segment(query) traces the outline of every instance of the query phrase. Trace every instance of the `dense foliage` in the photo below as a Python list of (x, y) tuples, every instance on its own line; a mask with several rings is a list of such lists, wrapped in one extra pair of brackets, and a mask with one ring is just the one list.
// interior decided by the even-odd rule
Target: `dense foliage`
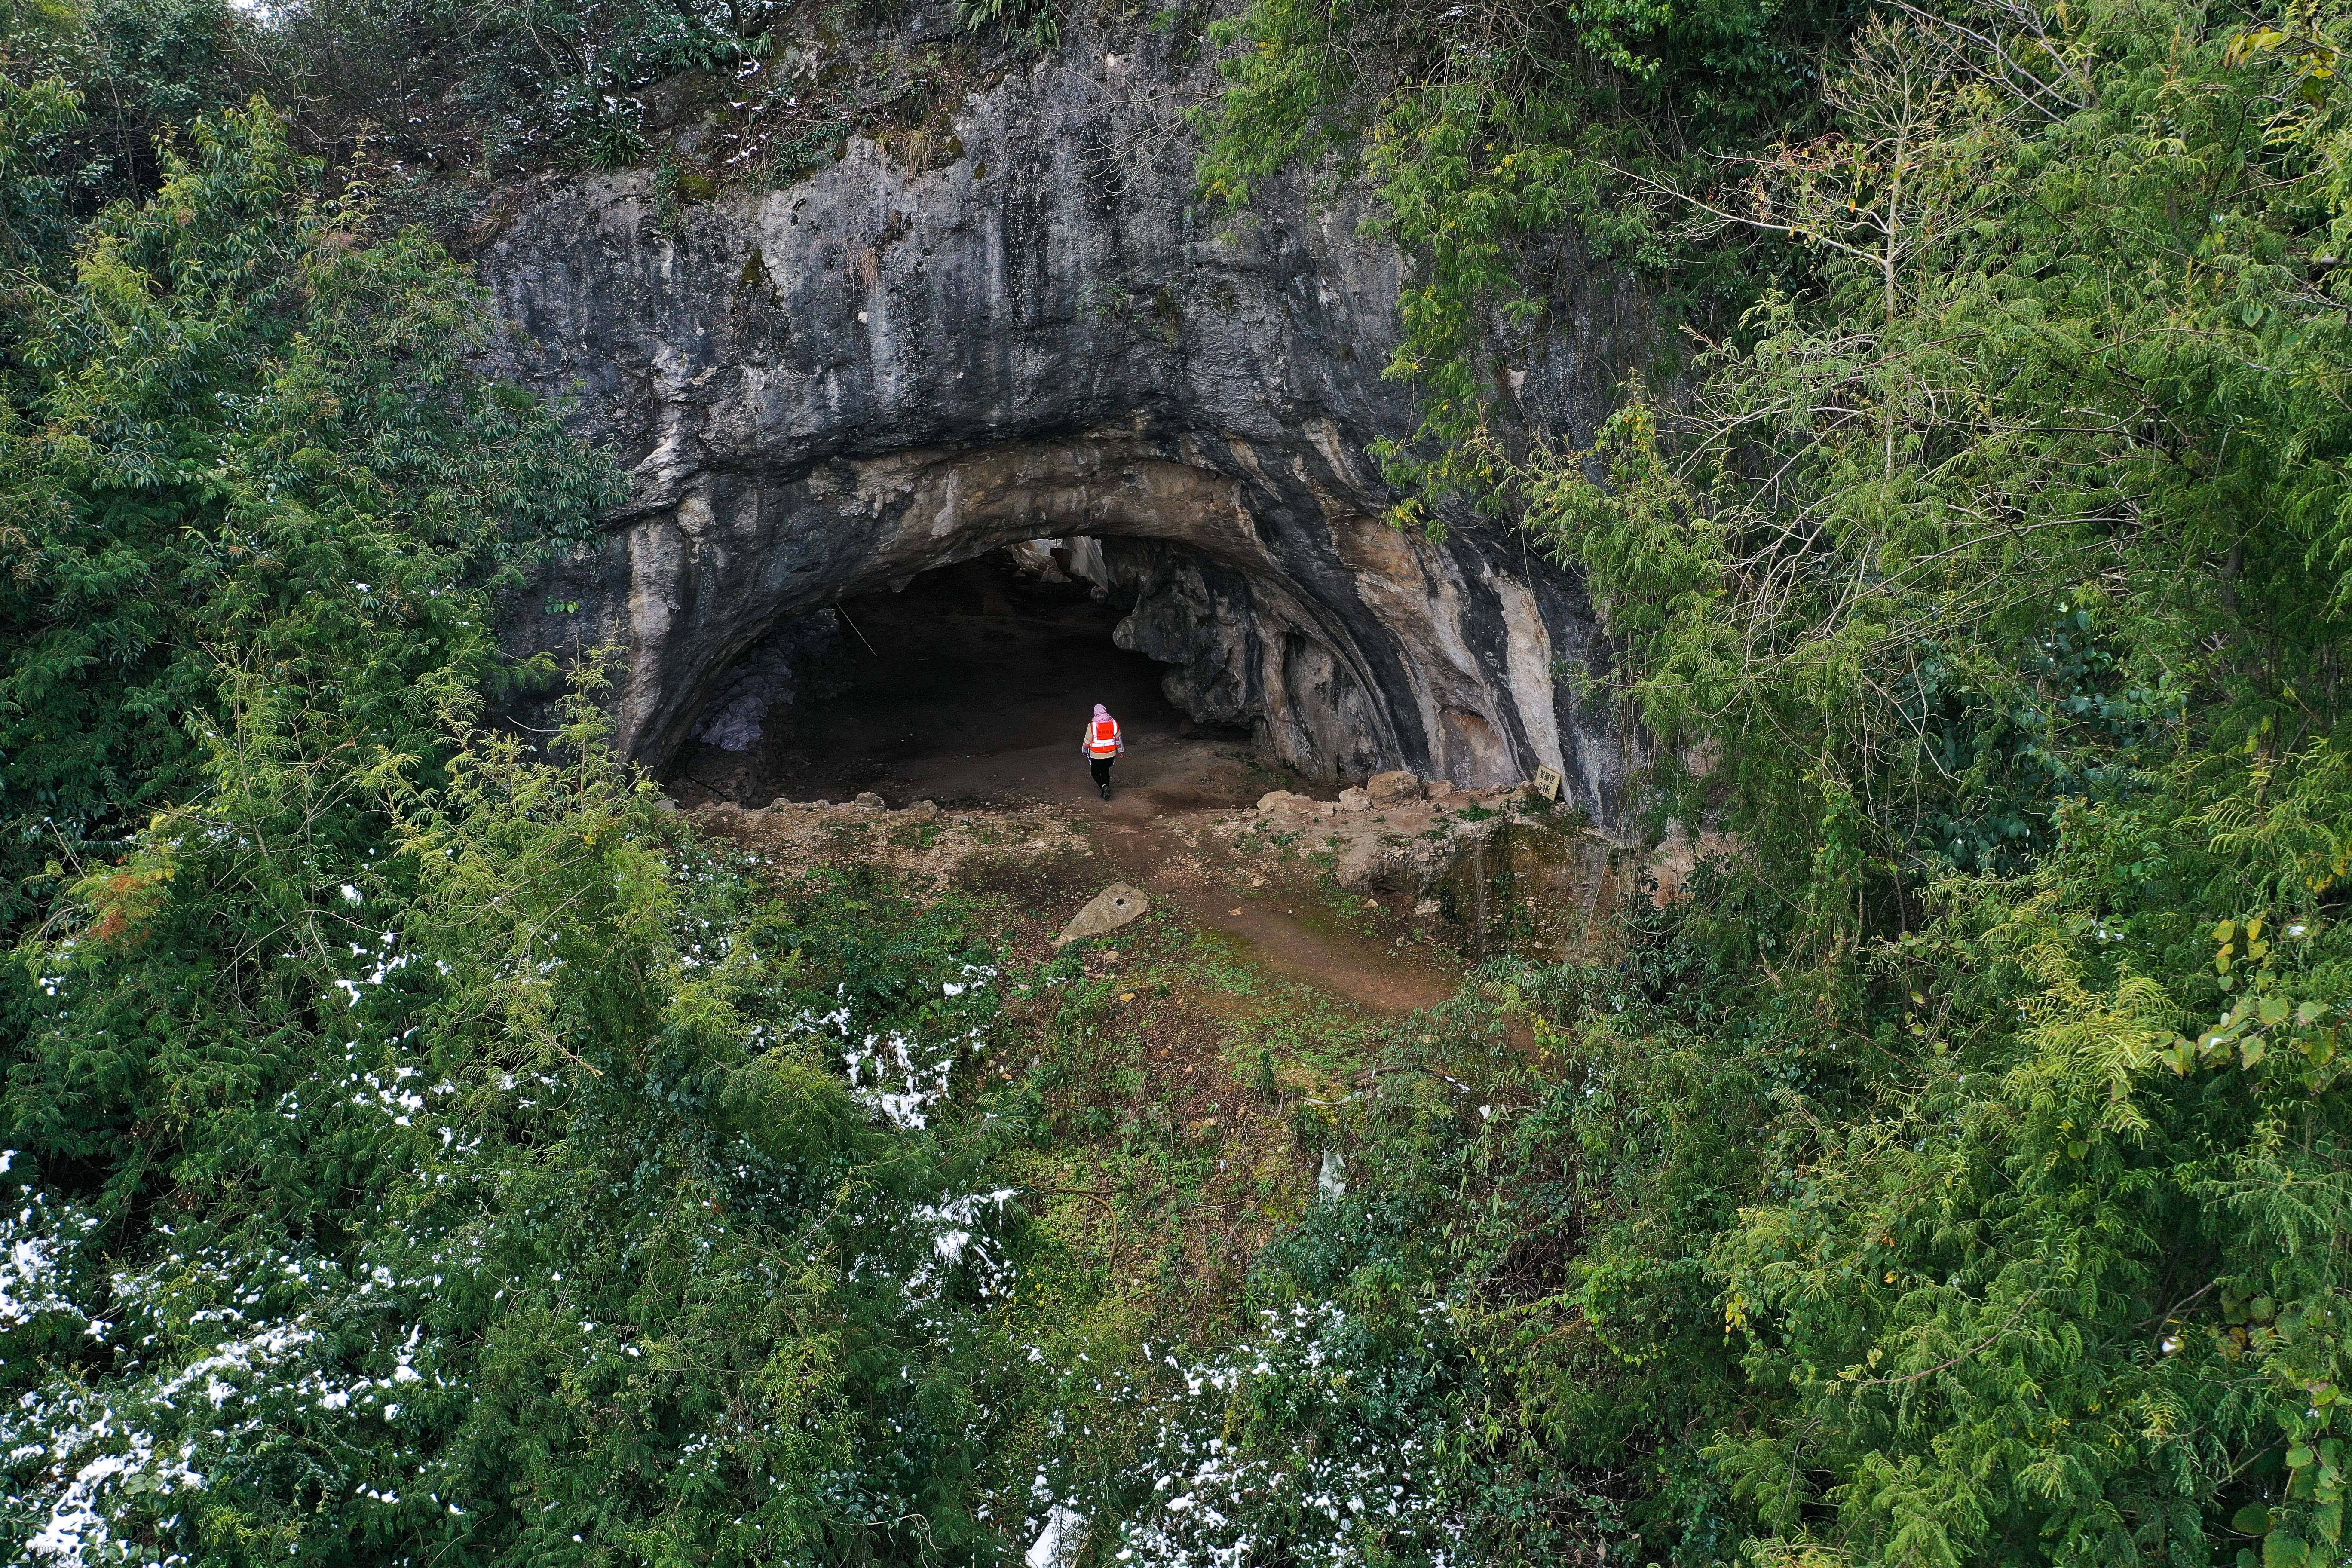
[(1212, 36), (1230, 47), (1226, 90), (1204, 116), (1203, 192), (1223, 206), (1244, 206), (1258, 184), (1288, 165), (1330, 154), (1340, 173), (1362, 176), (1380, 195), (1380, 222), (1419, 262), (1401, 300), (1405, 336), (1386, 370), (1424, 388), (1424, 422), (1417, 440), (1381, 448), (1387, 471), (1405, 490), (1399, 519), (1433, 525), (1432, 501), (1463, 493), (1485, 502), (1497, 478), (1489, 447), (1511, 428), (1510, 371), (1541, 360), (1563, 325), (1552, 314), (1559, 297), (1595, 263), (1634, 272), (1704, 325), (1753, 295), (1751, 270), (1733, 247), (1675, 248), (1642, 203), (1627, 203), (1612, 172), (1622, 165), (1654, 174), (1686, 172), (1777, 127), (1812, 125), (1818, 118), (1818, 57), (1854, 8), (1837, 0), (1600, 0), (1562, 5), (1382, 0), (1331, 5), (1258, 0), (1213, 26)]
[[(1591, 963), (1491, 962), (1447, 1009), (1366, 1038), (1286, 1004), (1256, 1092), (1331, 1179), (1314, 1204), (1263, 1190), (1272, 1237), (1230, 1300), (1138, 1200), (1196, 1206), (1223, 1164), (1122, 1055), (1108, 986), (1074, 952), (1014, 976), (971, 901), (713, 850), (604, 748), (598, 672), (515, 664), (494, 634), (509, 588), (592, 529), (617, 479), (533, 400), (481, 374), (482, 301), (414, 213), (488, 170), (635, 161), (667, 83), (752, 78), (798, 37), (765, 8), (296, 6), (269, 20), (189, 2), (12, 9), (0, 78), (0, 1542), (39, 1563), (1364, 1563), (2313, 1564), (2344, 1562), (2352, 1109), (2344, 1084), (2352, 766), (2340, 733), (2348, 587), (2344, 16), (2120, 0), (2084, 6), (1250, 3), (1223, 21), (1230, 89), (1205, 115), (1207, 193), (1235, 206), (1287, 166), (1368, 178), (1415, 268), (1395, 372), (1428, 392), (1422, 436), (1387, 456), (1423, 523), (1460, 498), (1517, 523), (1585, 577), (1621, 650), (1622, 702), (1651, 742), (1655, 826), (1703, 824), (1721, 853), (1671, 906), (1629, 902)], [(1559, 278), (1602, 263), (1641, 277), (1682, 337), (1583, 450), (1519, 420), (1508, 372), (1544, 352)], [(489, 695), (570, 679), (562, 729), (535, 748), (483, 724)], [(963, 21), (1051, 41), (1056, 9), (967, 5)], [(1051, 1220), (1061, 1202), (1157, 1251), (1141, 1266)], [(1299, 1098), (1276, 1075), (1349, 1054), (1345, 1091)], [(783, 138), (780, 178), (846, 121), (829, 104)]]
[[(110, 184), (70, 76), (5, 80), (9, 220), (0, 481), (0, 910), (15, 949), (0, 980), (0, 1184), (1, 1541), (11, 1562), (761, 1562), (972, 1553), (994, 1533), (974, 1515), (1024, 1384), (985, 1311), (1009, 1192), (971, 1184), (1006, 1122), (926, 1130), (949, 1068), (986, 1048), (988, 954), (943, 913), (817, 887), (802, 906), (776, 905), (752, 867), (698, 848), (662, 798), (610, 755), (590, 668), (543, 749), (478, 727), (486, 694), (561, 676), (504, 657), (494, 624), (519, 574), (583, 536), (619, 492), (608, 461), (565, 438), (545, 407), (474, 368), (488, 324), (476, 287), (429, 237), (383, 224), (354, 180), (332, 189), (268, 104), (204, 109), (163, 141), (152, 191), (87, 210)], [(68, 37), (26, 57), (70, 63), (90, 41)]]
[[(1531, 983), (1570, 1085), (1530, 1092), (1524, 1144), (1483, 1129), (1439, 1142), (1446, 1160), (1508, 1161), (1488, 1208), (1455, 1208), (1457, 1232), (1501, 1250), (1567, 1226), (1549, 1279), (1419, 1257), (1420, 1219), (1349, 1281), (1406, 1260), (1477, 1373), (1420, 1418), (1480, 1431), (1459, 1474), (1481, 1488), (1506, 1459), (1542, 1482), (1525, 1501), (1465, 1497), (1464, 1518), (1564, 1525), (1590, 1492), (1659, 1557), (1910, 1563), (2343, 1561), (2348, 1117), (2340, 1056), (2347, 1002), (2342, 657), (2347, 626), (2340, 16), (2137, 4), (2060, 8), (2000, 3), (1879, 13), (1829, 55), (1817, 113), (1678, 163), (1641, 154), (1579, 94), (1553, 95), (1554, 132), (1510, 104), (1466, 123), (1452, 163), (1411, 162), (1430, 89), (1412, 80), (1364, 97), (1370, 162), (1411, 241), (1434, 247), (1401, 373), (1445, 358), (1422, 479), (1469, 487), (1584, 572), (1622, 649), (1628, 708), (1656, 740), (1660, 809), (1732, 834), (1736, 869), (1633, 948), (1624, 972)], [(1499, 200), (1532, 141), (1560, 153), (1657, 241), (1738, 255), (1762, 285), (1753, 306), (1667, 389), (1633, 387), (1591, 450), (1564, 451), (1508, 429), (1475, 331), (1432, 332), (1528, 289), (1542, 223)], [(1343, 93), (1292, 11), (1266, 3), (1234, 25), (1255, 43), (1213, 169), (1244, 156), (1251, 114), (1306, 132)], [(1625, 49), (1586, 37), (1546, 58), (1580, 79), (1671, 80), (1680, 13), (1662, 7)], [(1488, 210), (1504, 215), (1475, 269), (1446, 255)]]
[(68, 280), (26, 283), (5, 449), (0, 749), (10, 760), (0, 799), (8, 840), (0, 917), (39, 894), (42, 859), (63, 865), (155, 806), (184, 796), (223, 709), (223, 661), (291, 711), (331, 707), (367, 743), (415, 755), (493, 670), (487, 596), (614, 492), (605, 474), (570, 457), (544, 410), (466, 376), (462, 361), (484, 331), (471, 286), (429, 242), (406, 233), (362, 244), (369, 216), (359, 196), (322, 201), (266, 107), (199, 121), (152, 201), (106, 212), (83, 236)]

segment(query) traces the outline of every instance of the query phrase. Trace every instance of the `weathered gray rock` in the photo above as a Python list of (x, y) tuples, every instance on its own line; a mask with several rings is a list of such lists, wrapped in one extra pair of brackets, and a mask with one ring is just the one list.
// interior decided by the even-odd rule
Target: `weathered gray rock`
[(878, 810), (887, 809), (887, 803), (881, 795), (873, 792), (862, 792), (856, 795), (852, 804), (857, 808), (865, 810)]
[(693, 730), (693, 738), (729, 752), (747, 752), (761, 739), (765, 720), (772, 710), (788, 709), (802, 693), (802, 673), (839, 642), (838, 619), (830, 610), (782, 618), (731, 670)]
[[(1213, 52), (1144, 26), (1113, 37), (1075, 16), (1060, 57), (1013, 64), (952, 112), (953, 161), (907, 164), (858, 136), (840, 162), (791, 186), (677, 207), (652, 171), (554, 178), (509, 195), (510, 216), (478, 258), (497, 309), (513, 328), (502, 369), (573, 406), (576, 427), (616, 448), (633, 488), (603, 542), (554, 568), (509, 622), (515, 644), (571, 653), (617, 642), (630, 660), (615, 696), (618, 742), (656, 767), (697, 731), (742, 744), (793, 685), (795, 653), (772, 635), (838, 600), (1027, 539), (1094, 542), (1066, 567), (1131, 600), (1118, 639), (1171, 665), (1170, 696), (1198, 717), (1249, 726), (1267, 754), (1322, 778), (1402, 767), (1469, 784), (1502, 784), (1553, 764), (1597, 821), (1610, 818), (1629, 757), (1605, 710), (1555, 668), (1605, 672), (1608, 652), (1579, 583), (1468, 516), (1433, 540), (1382, 521), (1393, 499), (1366, 448), (1415, 428), (1414, 393), (1380, 374), (1398, 340), (1405, 258), (1368, 230), (1362, 193), (1342, 188), (1318, 204), (1276, 181), (1241, 222), (1213, 224), (1195, 201), (1195, 141), (1181, 114), (1213, 86)], [(1648, 331), (1639, 295), (1561, 247), (1543, 338), (1503, 342), (1501, 413), (1569, 440), (1587, 436)], [(944, 0), (919, 0), (898, 26), (951, 28)]]
[(1352, 786), (1339, 792), (1338, 804), (1341, 811), (1353, 812), (1368, 811), (1373, 806), (1373, 800), (1368, 792), (1361, 787)]
[(1057, 948), (1081, 939), (1099, 935), (1124, 925), (1148, 911), (1151, 900), (1139, 890), (1123, 882), (1109, 885), (1079, 910), (1053, 942)]

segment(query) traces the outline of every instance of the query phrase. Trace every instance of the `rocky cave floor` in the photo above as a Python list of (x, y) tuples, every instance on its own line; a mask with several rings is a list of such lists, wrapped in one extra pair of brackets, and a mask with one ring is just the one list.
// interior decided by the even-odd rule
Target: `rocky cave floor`
[[(1163, 805), (1147, 785), (1119, 792), (1112, 802), (1033, 800), (947, 808), (931, 802), (777, 803), (751, 811), (720, 801), (695, 812), (706, 827), (789, 868), (829, 862), (883, 868), (919, 885), (1023, 890), (1012, 940), (1043, 953), (1071, 918), (1103, 888), (1120, 880), (1144, 890), (1155, 903), (1149, 918), (1182, 929), (1270, 975), (1306, 984), (1370, 1016), (1401, 1016), (1451, 997), (1479, 944), (1442, 899), (1409, 879), (1342, 887), (1336, 868), (1368, 847), (1386, 858), (1429, 851), (1507, 816), (1511, 802), (1488, 794), (1360, 811), (1286, 792), (1271, 792), (1267, 809)], [(1523, 917), (1513, 924), (1507, 945), (1531, 954), (1561, 951), (1568, 933)], [(1155, 760), (1192, 779), (1201, 761), (1181, 742), (1162, 748)]]
[(1161, 693), (1162, 665), (1112, 643), (1123, 609), (1078, 581), (1046, 582), (1018, 570), (1001, 553), (922, 574), (900, 592), (865, 595), (844, 603), (829, 651), (811, 662), (792, 712), (742, 752), (690, 744), (674, 771), (672, 791), (688, 807), (727, 799), (752, 807), (776, 800), (848, 799), (866, 790), (898, 800), (929, 798), (949, 808), (1028, 800), (1076, 806), (1094, 798), (1078, 742), (1096, 702), (1117, 714), (1129, 749), (1116, 772), (1125, 816), (1245, 803), (1294, 779), (1259, 765), (1248, 753), (1245, 735), (1194, 724)]

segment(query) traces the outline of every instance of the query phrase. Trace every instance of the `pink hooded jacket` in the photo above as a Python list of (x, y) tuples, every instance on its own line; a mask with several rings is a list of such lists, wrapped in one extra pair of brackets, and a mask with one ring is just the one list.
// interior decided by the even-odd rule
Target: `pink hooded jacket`
[(1099, 760), (1114, 757), (1123, 752), (1124, 745), (1118, 723), (1110, 715), (1106, 706), (1098, 703), (1095, 707), (1093, 718), (1088, 722), (1082, 742), (1082, 753), (1091, 759)]

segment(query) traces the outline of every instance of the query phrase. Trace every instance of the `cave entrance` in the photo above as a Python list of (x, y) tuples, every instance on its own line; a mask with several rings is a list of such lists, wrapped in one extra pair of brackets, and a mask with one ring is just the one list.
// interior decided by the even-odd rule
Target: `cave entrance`
[(1121, 799), (1142, 808), (1241, 804), (1265, 784), (1249, 758), (1246, 732), (1198, 724), (1174, 706), (1161, 689), (1167, 667), (1113, 643), (1125, 606), (1111, 591), (1070, 572), (1084, 564), (1039, 542), (923, 572), (899, 589), (860, 595), (783, 625), (726, 677), (674, 767), (672, 787), (688, 805), (723, 798), (754, 808), (776, 799), (839, 801), (873, 790), (894, 805), (926, 797), (946, 805), (1093, 799), (1078, 742), (1096, 701), (1118, 717), (1128, 749), (1113, 777)]

